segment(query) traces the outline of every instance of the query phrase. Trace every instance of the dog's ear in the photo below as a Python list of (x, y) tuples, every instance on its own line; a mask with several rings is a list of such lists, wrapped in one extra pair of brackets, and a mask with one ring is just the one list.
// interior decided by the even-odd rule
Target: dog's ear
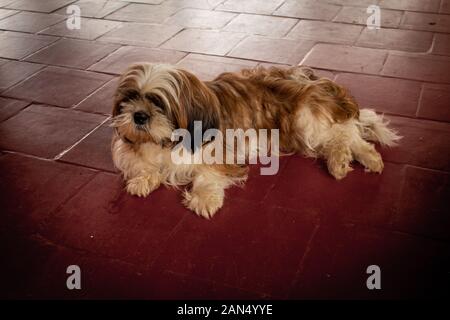
[[(201, 130), (201, 138), (208, 129), (220, 129), (220, 122), (218, 105), (218, 101), (216, 97), (208, 87), (201, 81), (189, 72), (183, 70), (179, 70), (181, 81), (181, 87), (180, 106), (183, 110), (185, 130), (186, 128), (191, 136), (191, 151), (194, 151), (200, 147), (205, 141), (194, 141), (195, 134), (199, 135)], [(198, 122), (200, 122), (201, 126), (200, 128)]]

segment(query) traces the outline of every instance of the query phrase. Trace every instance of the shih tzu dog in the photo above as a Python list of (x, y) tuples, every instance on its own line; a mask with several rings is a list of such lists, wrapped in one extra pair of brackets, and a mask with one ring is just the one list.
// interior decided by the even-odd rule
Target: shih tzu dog
[[(299, 153), (309, 157), (319, 157), (326, 160), (329, 173), (336, 179), (343, 179), (352, 169), (350, 165), (353, 160), (359, 161), (369, 172), (382, 173), (383, 161), (371, 142), (377, 142), (391, 147), (400, 138), (380, 115), (369, 109), (359, 109), (357, 104), (344, 88), (326, 78), (318, 78), (311, 69), (299, 66), (286, 69), (273, 67), (268, 69), (262, 68), (246, 69), (236, 73), (223, 73), (213, 80), (203, 82), (191, 73), (171, 65), (142, 63), (133, 65), (122, 75), (115, 95), (112, 122), (115, 131), (112, 141), (112, 152), (115, 165), (122, 173), (126, 183), (126, 189), (129, 194), (145, 197), (162, 184), (174, 186), (191, 185), (184, 192), (184, 205), (201, 216), (209, 219), (222, 207), (224, 200), (224, 190), (232, 185), (245, 182), (247, 175), (248, 164), (236, 163), (174, 163), (171, 154), (174, 148), (173, 131), (180, 128), (192, 133), (194, 121), (201, 121), (203, 133), (209, 129), (216, 129), (223, 132), (228, 129), (279, 129), (279, 154)], [(211, 140), (186, 149), (193, 153), (219, 141)], [(224, 150), (231, 147), (220, 142)], [(247, 148), (245, 152), (247, 158), (250, 152)]]

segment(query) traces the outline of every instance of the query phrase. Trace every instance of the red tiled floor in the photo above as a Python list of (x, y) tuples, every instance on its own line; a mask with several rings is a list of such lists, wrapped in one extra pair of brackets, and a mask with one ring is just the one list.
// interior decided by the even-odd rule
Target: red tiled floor
[(401, 10), (419, 11), (428, 12), (438, 12), (440, 5), (440, 0), (430, 0), (426, 1), (420, 0), (380, 0), (379, 3), (380, 7), (385, 8)]
[(339, 73), (335, 80), (349, 90), (356, 100), (361, 108), (373, 108), (379, 112), (383, 112), (414, 117), (417, 109), (422, 84), (419, 82), (407, 80), (391, 78), (385, 78), (377, 76), (346, 73)]
[[(349, 23), (362, 25), (366, 25), (368, 17), (367, 11), (367, 7), (343, 7), (332, 21)], [(399, 26), (403, 13), (402, 11), (392, 10), (380, 10), (380, 26), (386, 28), (395, 28)]]
[(59, 39), (56, 37), (40, 35), (39, 36), (16, 32), (4, 32), (0, 34), (0, 42), (3, 44), (0, 48), (0, 57), (12, 59), (20, 59), (50, 44)]
[(51, 35), (82, 39), (93, 40), (114, 29), (120, 26), (121, 24), (120, 22), (107, 20), (101, 20), (95, 19), (85, 18), (81, 20), (80, 29), (67, 29), (67, 22), (63, 21), (40, 32), (40, 34), (44, 34)]
[(273, 37), (282, 37), (299, 21), (296, 19), (277, 17), (263, 16), (247, 14), (240, 14), (228, 24), (224, 29), (226, 31), (239, 32), (243, 32), (251, 34)]
[(430, 32), (415, 31), (411, 30), (385, 29), (372, 30), (365, 28), (355, 44), (364, 47), (382, 48), (405, 51), (426, 52), (431, 48), (433, 38), (433, 34)]
[(420, 117), (434, 120), (450, 122), (450, 109), (448, 106), (450, 99), (450, 85), (424, 84), (422, 91), (421, 97), (419, 103), (419, 107), (417, 112), (417, 116)]
[(112, 161), (111, 150), (111, 139), (113, 132), (112, 128), (108, 127), (108, 125), (104, 125), (93, 132), (73, 148), (61, 157), (60, 160), (65, 162), (77, 164), (93, 168), (112, 172), (116, 171)]
[(450, 130), (450, 124), (446, 123), (389, 116), (392, 126), (397, 129), (403, 137), (399, 146), (391, 149), (381, 149), (382, 154), (387, 161), (393, 161), (399, 163), (406, 163), (426, 168), (441, 170), (450, 171), (450, 163), (448, 159), (450, 152), (450, 141), (448, 137)]
[(216, 8), (218, 10), (224, 10), (228, 11), (245, 13), (264, 14), (271, 14), (276, 8), (284, 2), (281, 0), (267, 0), (263, 1), (251, 0), (244, 1), (236, 0), (227, 0)]
[[(266, 208), (261, 208), (253, 204), (237, 200), (229, 199), (219, 215), (210, 221), (199, 221), (192, 215), (186, 216), (172, 236), (168, 245), (162, 251), (155, 263), (157, 267), (225, 284), (246, 290), (268, 294), (277, 297), (282, 297), (285, 292), (286, 286), (294, 276), (306, 246), (315, 228), (315, 218), (307, 215), (299, 216), (295, 211)], [(290, 250), (293, 246), (298, 250)], [(240, 221), (236, 225), (236, 218)]]
[(438, 56), (429, 56), (394, 53), (390, 53), (383, 67), (382, 74), (384, 75), (426, 81), (450, 83), (450, 74), (448, 71), (450, 67), (450, 57)]
[[(350, 224), (340, 226), (328, 226), (320, 228), (302, 266), (297, 282), (292, 288), (289, 297), (295, 299), (385, 299), (426, 298), (439, 297), (444, 291), (448, 284), (447, 276), (448, 264), (448, 244), (397, 233), (392, 233), (375, 229), (361, 228)], [(380, 266), (381, 278), (381, 290), (368, 290), (366, 284), (368, 278), (367, 267), (373, 265)]]
[[(100, 41), (105, 41), (115, 43), (132, 45), (143, 46), (156, 47), (163, 43), (179, 32), (182, 28), (178, 26), (132, 23), (127, 23), (99, 38)], [(152, 36), (148, 37), (150, 33)]]
[(108, 115), (112, 113), (113, 101), (115, 91), (118, 85), (118, 79), (114, 78), (96, 91), (78, 104), (76, 105), (75, 109), (81, 110), (89, 112), (98, 113)]
[(426, 13), (411, 12), (407, 11), (402, 19), (401, 27), (409, 29), (430, 31), (445, 32), (450, 32), (450, 16), (446, 15), (442, 15)]
[(401, 197), (399, 201), (399, 210), (392, 218), (393, 229), (414, 234), (419, 234), (434, 238), (449, 239), (448, 229), (450, 228), (450, 220), (446, 206), (450, 195), (450, 176), (448, 172), (437, 171), (407, 166), (405, 176), (401, 186)]
[(42, 0), (38, 1), (30, 0), (17, 0), (8, 5), (7, 8), (10, 8), (20, 10), (38, 11), (41, 12), (49, 13), (70, 3), (75, 1), (73, 0)]
[[(0, 19), (2, 19), (10, 16), (15, 14), (19, 12), (18, 10), (12, 10), (4, 9), (0, 9)], [(1, 6), (1, 1), (0, 4)]]
[(183, 9), (177, 12), (165, 21), (166, 24), (170, 24), (177, 25), (184, 27), (193, 28), (203, 28), (218, 29), (224, 26), (237, 15), (229, 12), (211, 11), (198, 9), (194, 9), (186, 8), (188, 9)]
[(29, 103), (24, 101), (19, 100), (0, 97), (0, 121), (3, 121), (17, 113), (24, 108), (29, 105)]
[(376, 74), (380, 72), (388, 52), (378, 49), (373, 49), (347, 46), (326, 44), (316, 44), (305, 58), (301, 64), (312, 67), (361, 73)]
[(272, 14), (275, 15), (308, 19), (327, 20), (331, 20), (339, 11), (341, 7), (330, 2), (326, 1), (297, 0), (288, 0)]
[[(100, 0), (79, 0), (81, 1), (76, 1), (75, 5), (79, 6), (80, 10), (80, 15), (83, 17), (99, 18), (103, 18), (107, 15), (110, 14), (118, 9), (123, 7), (127, 5), (127, 2), (122, 1)], [(67, 14), (67, 6), (55, 12), (58, 14), (65, 15)]]
[[(112, 78), (112, 76), (89, 72), (56, 67), (48, 67), (16, 86), (3, 93), (4, 95), (36, 102), (46, 103), (64, 107), (69, 107), (79, 102), (89, 94)], [(40, 85), (46, 82), (46, 86)]]
[[(62, 244), (81, 249), (100, 255), (104, 255), (126, 261), (150, 266), (162, 250), (162, 246), (182, 219), (188, 212), (181, 204), (181, 196), (178, 191), (161, 188), (155, 191), (146, 200), (123, 193), (123, 184), (120, 175), (100, 173), (91, 181), (74, 197), (63, 206), (42, 229), (42, 234), (51, 240)], [(96, 194), (95, 199), (89, 195)], [(84, 214), (90, 212), (88, 216)], [(124, 237), (128, 241), (123, 241)]]
[(0, 92), (8, 88), (22, 80), (30, 76), (38, 71), (44, 67), (44, 65), (32, 63), (15, 61), (11, 61), (0, 66)]
[(102, 116), (54, 107), (49, 107), (38, 105), (33, 105), (16, 115), (0, 124), (0, 133), (2, 137), (0, 144), (1, 149), (12, 150), (47, 158), (53, 158), (79, 140), (86, 134), (100, 124), (106, 118)]
[(124, 46), (105, 58), (90, 67), (89, 70), (117, 74), (124, 72), (129, 65), (135, 63), (148, 61), (148, 62), (176, 64), (180, 60), (186, 55), (185, 53), (168, 50), (152, 49), (128, 46)]
[[(91, 170), (79, 167), (31, 158), (13, 154), (7, 154), (0, 157), (0, 174), (2, 182), (0, 188), (2, 195), (0, 199), (2, 210), (2, 216), (3, 224), (17, 227), (32, 232), (36, 232), (40, 223), (42, 223), (52, 215), (59, 205), (76, 193), (83, 185), (93, 178), (95, 172)], [(71, 179), (66, 179), (68, 174)]]
[(274, 39), (258, 36), (253, 36), (246, 39), (233, 49), (227, 56), (241, 58), (259, 60), (269, 62), (295, 65), (301, 60), (314, 44), (314, 42), (307, 40), (298, 40)]
[[(359, 164), (353, 164), (354, 171), (350, 172), (342, 181), (337, 181), (328, 174), (325, 164), (320, 160), (306, 159), (299, 156), (292, 156), (277, 180), (271, 191), (265, 198), (263, 202), (264, 206), (273, 206), (286, 208), (296, 211), (300, 217), (305, 214), (320, 216), (323, 223), (332, 224), (347, 222), (356, 222), (363, 224), (382, 226), (387, 224), (391, 215), (397, 211), (395, 204), (399, 195), (398, 183), (403, 177), (403, 166), (394, 164), (386, 163), (384, 173), (380, 175), (376, 174), (366, 173)], [(294, 179), (289, 177), (298, 177)]]
[(16, 31), (29, 32), (34, 33), (44, 29), (59, 22), (66, 18), (63, 16), (54, 14), (50, 14), (27, 12), (21, 12), (17, 14), (7, 18), (0, 21), (0, 29)]
[(435, 54), (440, 54), (449, 56), (450, 54), (450, 35), (442, 34), (435, 34), (435, 40), (432, 52)]
[(63, 39), (48, 47), (26, 58), (27, 61), (35, 62), (45, 64), (62, 66), (85, 69), (120, 47), (118, 45), (93, 43), (89, 41), (70, 39)]
[(330, 22), (314, 21), (302, 20), (291, 30), (287, 36), (287, 38), (294, 39), (305, 39), (314, 40), (318, 42), (326, 42), (346, 44), (353, 44), (356, 40), (361, 32), (362, 26), (346, 24), (342, 24)]
[(162, 48), (169, 49), (173, 49), (183, 51), (188, 51), (198, 53), (220, 55), (224, 55), (228, 52), (241, 40), (246, 36), (243, 33), (221, 32), (207, 30), (193, 29), (186, 29), (179, 33), (173, 38), (169, 40), (162, 45)]
[(150, 23), (161, 23), (167, 18), (179, 10), (179, 8), (168, 6), (159, 5), (157, 6), (149, 6), (145, 4), (132, 3), (127, 6), (114, 12), (106, 17), (107, 19), (125, 21), (133, 22)]
[[(450, 253), (448, 208), (450, 160), (450, 72), (450, 0), (195, 0), (0, 0), (0, 208), (0, 250), (2, 258), (0, 298), (113, 299), (242, 299), (299, 298), (370, 299), (443, 297), (449, 283)], [(324, 161), (304, 158), (299, 155), (281, 157), (277, 175), (261, 176), (260, 165), (252, 165), (246, 185), (227, 189), (224, 207), (208, 222), (183, 207), (181, 191), (161, 187), (146, 198), (131, 197), (124, 191), (124, 182), (113, 166), (110, 151), (112, 130), (108, 125), (118, 77), (133, 62), (169, 63), (191, 71), (203, 80), (211, 80), (219, 74), (257, 66), (286, 68), (300, 63), (315, 68), (317, 75), (334, 79), (350, 91), (360, 106), (386, 113), (391, 125), (404, 137), (396, 148), (377, 147), (386, 165), (382, 174), (366, 173), (358, 163), (345, 179), (336, 182), (328, 172)], [(66, 290), (66, 268), (73, 263), (82, 267), (82, 290)], [(81, 7), (81, 30), (69, 30), (66, 25), (67, 9), (72, 3)], [(367, 290), (367, 266), (380, 265), (382, 290)], [(369, 5), (381, 6), (381, 30), (366, 29)]]

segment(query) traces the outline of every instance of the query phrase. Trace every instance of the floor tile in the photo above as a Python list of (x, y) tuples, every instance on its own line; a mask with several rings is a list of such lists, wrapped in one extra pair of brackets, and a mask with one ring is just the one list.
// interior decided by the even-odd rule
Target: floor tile
[[(111, 76), (103, 74), (56, 67), (48, 67), (16, 86), (3, 93), (4, 95), (23, 99), (31, 101), (45, 103), (65, 107), (70, 107), (79, 102), (89, 94), (94, 91), (112, 78)], [(43, 82), (47, 86), (42, 86)]]
[[(343, 7), (332, 21), (363, 25), (367, 25), (367, 20), (369, 16), (367, 12), (367, 7), (355, 7), (351, 6), (347, 7)], [(386, 28), (395, 28), (399, 26), (403, 13), (402, 11), (392, 10), (380, 10), (380, 26)]]
[(398, 53), (390, 53), (385, 63), (381, 74), (391, 76), (426, 81), (450, 83), (450, 73), (447, 72), (450, 70), (450, 57), (426, 55), (418, 55)]
[[(259, 207), (249, 203), (230, 198), (218, 214), (210, 221), (199, 219), (193, 215), (186, 216), (161, 253), (155, 265), (170, 271), (181, 273), (251, 291), (259, 292), (275, 296), (282, 296), (287, 285), (294, 279), (297, 267), (306, 249), (307, 244), (315, 227), (315, 218), (307, 215), (302, 215), (289, 210), (279, 210)], [(236, 225), (236, 218), (241, 222)], [(295, 246), (296, 250), (289, 250)]]
[(274, 206), (295, 210), (300, 215), (307, 214), (321, 217), (321, 224), (356, 223), (363, 225), (368, 225), (386, 227), (391, 216), (398, 210), (396, 206), (399, 194), (398, 182), (402, 179), (404, 170), (402, 165), (386, 163), (382, 174), (366, 173), (360, 164), (352, 163), (354, 170), (347, 175), (343, 180), (337, 181), (329, 174), (324, 161), (305, 158), (299, 155), (290, 156), (289, 162), (280, 174), (270, 193), (266, 197), (263, 202), (264, 207)]
[[(412, 237), (408, 235), (392, 233), (380, 230), (356, 227), (351, 225), (329, 226), (320, 228), (311, 244), (309, 253), (302, 266), (297, 283), (292, 288), (289, 299), (384, 299), (427, 298), (437, 297), (447, 287), (446, 275), (449, 265), (448, 245), (438, 242)], [(367, 283), (368, 277), (367, 268), (372, 265), (380, 267), (381, 277), (381, 290), (368, 290)]]
[(187, 54), (181, 52), (157, 49), (143, 48), (128, 46), (124, 46), (119, 49), (107, 57), (103, 59), (89, 68), (90, 70), (116, 74), (120, 74), (125, 71), (127, 67), (134, 63), (141, 62), (164, 63), (175, 64)]
[(450, 174), (446, 172), (437, 171), (407, 166), (406, 173), (401, 188), (400, 208), (399, 212), (392, 217), (393, 228), (406, 233), (423, 235), (428, 237), (448, 240), (450, 237), (448, 233), (450, 222), (446, 206), (450, 195)]
[(44, 64), (71, 67), (85, 69), (93, 64), (97, 62), (110, 53), (116, 50), (120, 46), (111, 44), (102, 44), (89, 41), (70, 39), (63, 39), (48, 47), (26, 58), (27, 61), (35, 62)]
[(317, 44), (305, 58), (301, 64), (312, 67), (361, 73), (376, 74), (380, 72), (387, 54), (385, 50), (354, 47), (338, 45), (324, 44)]
[(431, 12), (438, 12), (440, 5), (440, 0), (429, 0), (425, 1), (421, 0), (380, 0), (378, 4), (381, 8), (384, 8), (400, 10), (414, 11)]
[(192, 52), (219, 55), (224, 55), (228, 52), (241, 40), (245, 37), (245, 34), (240, 33), (222, 32), (194, 29), (186, 29), (179, 33), (174, 37), (162, 45), (162, 48)]
[(11, 61), (0, 66), (0, 91), (6, 90), (8, 88), (22, 80), (30, 76), (38, 71), (44, 67), (44, 65), (37, 64), (20, 61)]
[(170, 7), (181, 8), (187, 8), (208, 9), (214, 9), (219, 4), (223, 2), (223, 0), (168, 0), (164, 1), (164, 5), (166, 5)]
[(450, 85), (424, 84), (422, 91), (421, 97), (417, 114), (418, 117), (425, 118), (433, 120), (450, 122), (450, 108), (448, 107), (448, 103), (450, 100)]
[(0, 174), (2, 182), (0, 188), (2, 196), (0, 200), (2, 211), (1, 215), (3, 223), (10, 225), (11, 231), (20, 232), (24, 231), (37, 232), (39, 223), (42, 223), (53, 214), (57, 207), (73, 195), (80, 188), (92, 178), (95, 172), (84, 168), (26, 157), (14, 154), (6, 154), (0, 158)]
[(447, 138), (450, 131), (450, 124), (432, 121), (420, 120), (399, 117), (389, 116), (393, 128), (397, 129), (403, 138), (397, 147), (381, 149), (381, 152), (385, 160), (400, 163), (405, 163), (420, 167), (441, 170), (450, 171), (450, 164), (448, 160), (448, 154), (450, 154), (450, 140)]
[(216, 10), (220, 10), (236, 12), (244, 13), (265, 14), (270, 14), (276, 10), (278, 6), (282, 4), (283, 0), (267, 0), (263, 2), (256, 0), (249, 0), (245, 1), (235, 0), (228, 0), (216, 7)]
[(442, 0), (440, 12), (443, 13), (450, 14), (450, 1), (448, 0)]
[(234, 48), (228, 55), (233, 57), (258, 60), (277, 63), (290, 64), (298, 64), (313, 46), (314, 42), (307, 40), (297, 40), (275, 39), (257, 36), (252, 36), (247, 38)]
[(96, 169), (109, 171), (112, 172), (116, 172), (112, 159), (111, 150), (111, 141), (113, 134), (113, 129), (107, 125), (103, 125), (88, 136), (73, 148), (70, 150), (60, 158), (61, 161), (70, 163), (77, 164)]
[(42, 234), (53, 241), (76, 248), (83, 249), (95, 254), (104, 255), (135, 264), (150, 266), (161, 250), (162, 246), (184, 216), (190, 213), (182, 206), (179, 192), (162, 187), (146, 198), (140, 198), (126, 194), (120, 175), (100, 173), (91, 181), (74, 197), (64, 205), (42, 230)]
[(354, 96), (360, 108), (373, 108), (379, 112), (383, 112), (414, 117), (417, 109), (422, 85), (420, 82), (406, 80), (359, 74), (342, 73), (337, 75), (336, 81), (350, 91), (351, 95)]
[(111, 115), (113, 106), (114, 94), (116, 89), (118, 85), (118, 79), (114, 78), (78, 104), (75, 109), (81, 110), (89, 112), (98, 113), (107, 115)]
[(172, 25), (176, 25), (188, 28), (199, 28), (220, 29), (236, 16), (236, 14), (227, 12), (205, 10), (201, 9), (183, 9), (177, 12), (165, 21), (165, 24)]
[(10, 16), (18, 13), (20, 11), (16, 10), (2, 9), (0, 9), (0, 19), (3, 19)]
[[(77, 5), (80, 9), (80, 13), (81, 17), (102, 18), (109, 14), (110, 14), (119, 9), (127, 5), (127, 2), (120, 1), (102, 0), (80, 0), (72, 4)], [(65, 7), (55, 12), (58, 14), (67, 15), (67, 7)]]
[(0, 42), (3, 44), (0, 48), (0, 57), (12, 59), (20, 59), (50, 44), (58, 39), (57, 37), (46, 36), (42, 35), (32, 35), (23, 33), (13, 32), (4, 32), (0, 34)]
[(290, 39), (306, 39), (324, 42), (347, 44), (353, 44), (361, 33), (362, 26), (329, 22), (316, 21), (302, 20), (291, 30), (287, 36)]
[(433, 37), (433, 33), (428, 32), (394, 29), (384, 29), (372, 30), (365, 28), (358, 39), (356, 43), (357, 46), (380, 48), (405, 51), (426, 52), (431, 48)]
[(435, 40), (432, 51), (433, 54), (438, 54), (450, 56), (450, 35), (446, 34), (435, 34)]
[(404, 15), (400, 27), (403, 28), (417, 30), (434, 31), (439, 32), (443, 32), (450, 33), (450, 15), (443, 15), (424, 13), (413, 12), (407, 11)]
[(321, 2), (320, 1), (306, 0), (288, 0), (272, 14), (274, 15), (279, 16), (293, 17), (305, 19), (330, 20), (338, 13), (341, 7), (325, 1)]
[(24, 101), (13, 99), (0, 97), (0, 121), (3, 121), (9, 118), (24, 108), (29, 105), (29, 103)]
[(47, 158), (53, 158), (76, 142), (102, 122), (105, 118), (104, 116), (80, 112), (54, 107), (50, 107), (38, 105), (32, 105), (16, 115), (0, 124), (0, 133), (3, 138), (0, 142), (0, 147), (3, 149), (21, 152)]
[(162, 23), (165, 19), (169, 17), (180, 9), (175, 7), (170, 6), (160, 5), (154, 6), (143, 4), (132, 3), (127, 6), (118, 10), (111, 14), (105, 17), (108, 19), (132, 22), (149, 23)]
[(113, 21), (85, 18), (81, 20), (80, 29), (68, 29), (66, 21), (63, 21), (40, 32), (40, 34), (44, 34), (60, 36), (90, 40), (93, 40), (114, 29), (120, 26), (121, 22)]
[(27, 32), (35, 33), (59, 22), (65, 19), (65, 17), (61, 15), (53, 14), (49, 14), (30, 12), (26, 12), (24, 11), (17, 14), (7, 18), (0, 21), (0, 29)]
[(194, 74), (198, 77), (203, 80), (212, 80), (220, 74), (224, 72), (235, 72), (245, 68), (250, 68), (256, 66), (257, 62), (246, 60), (222, 57), (202, 55), (198, 54), (190, 54), (176, 64), (180, 67), (195, 73)]
[(240, 14), (227, 25), (224, 29), (226, 31), (238, 32), (242, 32), (250, 34), (260, 35), (272, 37), (282, 37), (299, 21), (296, 19), (286, 18), (257, 15), (245, 14)]
[[(122, 25), (121, 27), (106, 34), (98, 39), (101, 41), (139, 46), (154, 47), (158, 46), (182, 30), (182, 27), (170, 25), (144, 24), (131, 23)], [(152, 36), (148, 37), (150, 33)]]
[(58, 9), (70, 3), (74, 2), (74, 0), (42, 0), (38, 1), (32, 0), (16, 0), (6, 7), (9, 8), (20, 10), (36, 11), (41, 12), (49, 13)]

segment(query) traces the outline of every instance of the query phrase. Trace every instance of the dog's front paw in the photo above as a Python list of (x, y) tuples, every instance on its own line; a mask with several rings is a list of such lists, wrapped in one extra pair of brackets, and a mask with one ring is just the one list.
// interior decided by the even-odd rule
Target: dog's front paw
[(150, 177), (144, 176), (138, 176), (127, 181), (126, 189), (129, 194), (134, 195), (141, 197), (145, 197), (149, 195), (154, 190), (159, 187), (159, 182), (154, 179)]
[(219, 193), (207, 192), (191, 192), (185, 191), (184, 195), (184, 199), (183, 204), (189, 209), (193, 211), (198, 215), (207, 219), (210, 219), (223, 205), (224, 196)]

